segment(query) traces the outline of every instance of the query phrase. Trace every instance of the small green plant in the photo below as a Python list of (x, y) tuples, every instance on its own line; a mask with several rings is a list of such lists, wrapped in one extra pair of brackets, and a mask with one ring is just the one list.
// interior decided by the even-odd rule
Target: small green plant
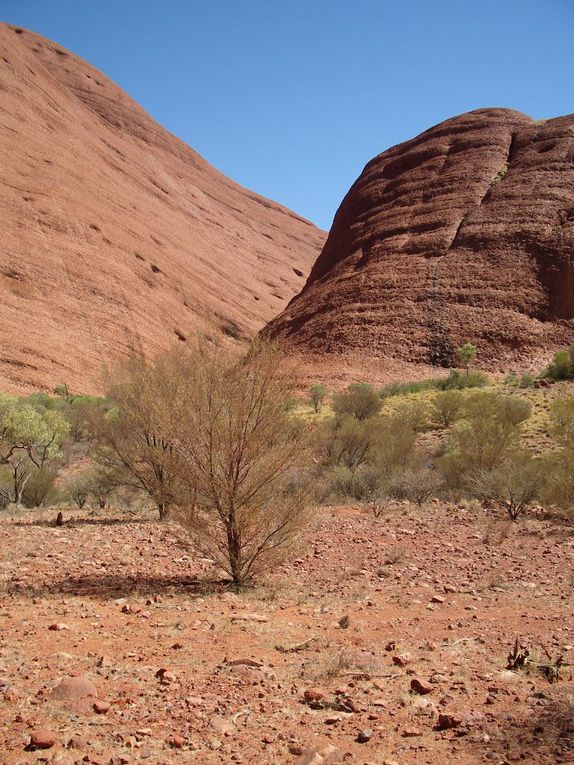
[(567, 350), (563, 350), (559, 351), (555, 354), (551, 363), (545, 371), (544, 376), (553, 380), (566, 380), (571, 379), (574, 375), (574, 344)]
[(467, 341), (455, 351), (461, 364), (468, 374), (469, 370), (477, 355), (477, 347), (472, 343)]
[(322, 407), (328, 392), (326, 387), (322, 384), (312, 384), (309, 389), (309, 399), (315, 413), (319, 413)]
[(499, 170), (496, 175), (492, 180), (491, 185), (495, 185), (504, 179), (508, 172), (509, 168), (507, 164), (504, 164)]

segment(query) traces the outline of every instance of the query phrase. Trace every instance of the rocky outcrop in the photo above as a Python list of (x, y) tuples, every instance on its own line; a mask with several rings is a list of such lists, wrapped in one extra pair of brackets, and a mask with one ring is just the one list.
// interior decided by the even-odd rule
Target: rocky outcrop
[(100, 72), (60, 46), (28, 31), (0, 24), (0, 292), (0, 388), (21, 391), (67, 383), (75, 390), (95, 391), (102, 363), (135, 350), (153, 354), (173, 342), (193, 342), (196, 337), (242, 343), (252, 336), (300, 290), (324, 241), (324, 233), (294, 213), (231, 182), (180, 140), (155, 123), (150, 116)]
[(304, 289), (269, 326), (267, 332), (315, 358), (353, 354), (365, 360), (397, 359), (441, 366), (453, 364), (453, 350), (468, 339), (479, 346), (481, 362), (506, 368), (518, 358), (543, 354), (574, 339), (574, 115), (540, 121), (508, 109), (481, 109), (447, 120), (411, 140), (391, 148), (370, 161), (341, 204), (323, 250), (311, 272)]

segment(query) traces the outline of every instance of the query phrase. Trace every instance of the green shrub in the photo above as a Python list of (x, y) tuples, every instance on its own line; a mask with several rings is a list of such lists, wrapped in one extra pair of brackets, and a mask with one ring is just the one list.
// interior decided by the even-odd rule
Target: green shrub
[(367, 499), (383, 489), (393, 473), (400, 466), (409, 466), (414, 458), (414, 447), (417, 435), (414, 425), (420, 420), (416, 411), (401, 407), (398, 412), (361, 421), (349, 414), (336, 416), (321, 424), (315, 435), (315, 450), (321, 465), (321, 471), (332, 495), (339, 497), (347, 496), (356, 499)]
[(431, 410), (430, 415), (433, 422), (440, 428), (448, 428), (462, 416), (464, 402), (462, 393), (458, 390), (454, 389), (440, 392), (436, 394), (431, 403)]
[(380, 477), (377, 471), (370, 466), (364, 464), (356, 470), (352, 470), (343, 465), (338, 465), (333, 468), (329, 475), (329, 495), (334, 498), (343, 500), (347, 498), (351, 498), (359, 501), (363, 501), (368, 499), (375, 495), (379, 486)]
[(469, 371), (463, 374), (457, 370), (452, 370), (447, 377), (442, 379), (439, 385), (440, 390), (461, 390), (469, 388), (482, 387), (488, 385), (489, 381), (488, 377), (481, 371)]
[(530, 402), (515, 396), (505, 396), (500, 394), (478, 391), (465, 397), (464, 410), (464, 418), (457, 421), (449, 428), (446, 451), (440, 462), (447, 483), (451, 488), (460, 489), (466, 487), (469, 477), (478, 471), (491, 471), (503, 463), (510, 453), (516, 449), (520, 435), (521, 425), (530, 416), (531, 408)]
[(390, 416), (395, 424), (400, 422), (414, 432), (419, 432), (424, 431), (429, 425), (430, 415), (428, 402), (418, 399), (408, 401), (400, 402), (394, 409)]
[(460, 347), (456, 349), (456, 354), (463, 368), (468, 372), (477, 355), (477, 347), (470, 342), (467, 341)]
[(530, 505), (542, 495), (546, 472), (540, 459), (536, 459), (525, 451), (517, 449), (509, 454), (498, 464), (488, 469), (482, 468), (474, 472), (467, 480), (467, 485), (472, 496), (482, 499), (494, 500), (503, 504), (512, 520), (516, 520), (521, 516), (526, 513)]
[(316, 414), (320, 411), (328, 392), (326, 387), (322, 384), (312, 384), (309, 389), (309, 399), (311, 404)]
[(563, 397), (553, 402), (550, 408), (550, 431), (555, 440), (564, 448), (574, 451), (574, 397)]
[(373, 420), (361, 421), (348, 414), (332, 418), (321, 425), (316, 431), (316, 449), (323, 464), (330, 467), (343, 466), (353, 471), (365, 462), (376, 445), (380, 437), (378, 423)]
[(380, 397), (384, 399), (399, 395), (423, 392), (423, 391), (439, 389), (442, 383), (442, 378), (430, 378), (421, 380), (401, 383), (403, 382), (392, 383), (381, 388), (379, 392)]
[(381, 410), (382, 402), (378, 393), (372, 386), (366, 383), (355, 383), (348, 386), (347, 391), (336, 394), (333, 400), (333, 409), (337, 415), (349, 414), (359, 420), (365, 420), (377, 414)]
[(571, 379), (574, 375), (574, 345), (571, 345), (568, 350), (562, 350), (557, 352), (554, 356), (552, 361), (544, 373), (545, 377), (555, 380), (566, 380)]
[(518, 387), (521, 389), (525, 389), (532, 388), (535, 386), (537, 379), (536, 377), (530, 374), (523, 374), (518, 381)]

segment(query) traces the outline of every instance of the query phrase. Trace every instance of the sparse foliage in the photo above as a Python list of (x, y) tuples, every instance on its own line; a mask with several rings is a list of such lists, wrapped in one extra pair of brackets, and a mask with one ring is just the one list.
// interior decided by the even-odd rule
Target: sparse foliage
[(310, 401), (315, 413), (319, 413), (322, 407), (328, 392), (326, 387), (322, 384), (312, 384), (309, 389), (309, 397)]
[(172, 444), (165, 434), (165, 424), (160, 418), (157, 402), (166, 402), (175, 395), (178, 382), (171, 377), (173, 363), (170, 356), (163, 356), (149, 363), (141, 359), (132, 359), (109, 373), (106, 382), (107, 394), (112, 406), (108, 411), (101, 408), (91, 409), (92, 427), (100, 444), (95, 456), (100, 468), (100, 492), (93, 487), (93, 493), (99, 493), (99, 503), (105, 507), (102, 479), (106, 476), (105, 483), (128, 486), (142, 491), (154, 501), (162, 519), (168, 515), (179, 474), (175, 468), (175, 458)]
[(541, 462), (524, 451), (518, 450), (507, 456), (503, 462), (489, 469), (481, 468), (467, 479), (467, 484), (472, 494), (478, 498), (498, 501), (505, 507), (511, 520), (516, 520), (527, 512), (530, 505), (540, 496), (544, 478)]
[(421, 464), (396, 471), (390, 480), (388, 490), (390, 495), (398, 499), (404, 499), (421, 507), (432, 497), (438, 494), (444, 482), (439, 472), (421, 462)]
[(437, 424), (439, 428), (447, 429), (462, 416), (464, 399), (460, 391), (456, 390), (448, 390), (437, 393), (433, 399), (431, 405), (431, 415), (433, 422)]
[(462, 367), (468, 372), (477, 355), (477, 347), (472, 343), (467, 341), (456, 350), (457, 357), (460, 362)]
[(163, 369), (173, 384), (166, 399), (164, 387), (159, 389), (155, 407), (160, 419), (162, 434), (176, 458), (177, 481), (172, 490), (175, 506), (173, 516), (189, 533), (192, 544), (224, 569), (236, 584), (246, 583), (259, 573), (277, 564), (298, 541), (307, 520), (308, 493), (306, 487), (291, 482), (292, 472), (304, 457), (304, 432), (286, 415), (284, 404), (291, 388), (278, 351), (272, 346), (256, 345), (245, 359), (202, 351), (191, 354), (174, 353), (162, 359)]
[(574, 375), (574, 345), (572, 345), (566, 350), (558, 351), (554, 356), (552, 361), (546, 370), (544, 376), (554, 380), (564, 380), (571, 379)]

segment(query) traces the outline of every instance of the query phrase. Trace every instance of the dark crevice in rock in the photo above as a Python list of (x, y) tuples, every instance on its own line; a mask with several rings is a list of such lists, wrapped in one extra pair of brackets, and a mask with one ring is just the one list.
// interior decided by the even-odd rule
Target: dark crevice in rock
[(427, 322), (428, 332), (429, 362), (432, 366), (448, 367), (452, 364), (454, 349), (448, 335), (444, 313), (445, 297), (441, 294), (439, 269), (441, 263), (440, 259), (433, 259), (429, 261), (428, 282), (426, 301), (428, 309), (428, 318)]

